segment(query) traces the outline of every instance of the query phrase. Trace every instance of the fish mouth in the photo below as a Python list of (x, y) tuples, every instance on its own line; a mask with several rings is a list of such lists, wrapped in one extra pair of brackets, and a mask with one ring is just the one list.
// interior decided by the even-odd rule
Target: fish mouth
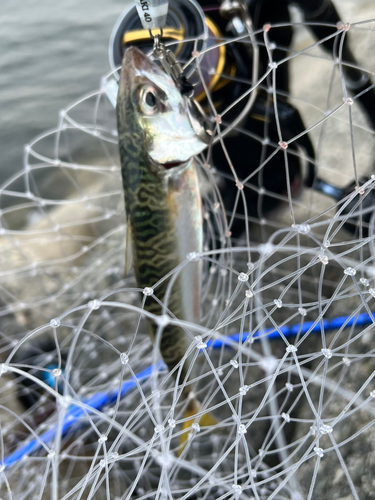
[(166, 171), (174, 169), (180, 169), (184, 167), (188, 164), (191, 159), (190, 157), (188, 160), (178, 160), (165, 162), (161, 162), (155, 161), (149, 154), (149, 159), (153, 165), (154, 165), (160, 169)]
[(160, 163), (160, 166), (167, 170), (178, 167), (184, 166), (187, 162), (185, 161), (176, 161), (172, 162)]

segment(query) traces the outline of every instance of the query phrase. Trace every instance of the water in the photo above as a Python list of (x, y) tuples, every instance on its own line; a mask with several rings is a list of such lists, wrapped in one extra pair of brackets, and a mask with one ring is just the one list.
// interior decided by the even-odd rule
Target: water
[(101, 77), (110, 70), (108, 56), (108, 44), (110, 33), (117, 19), (128, 3), (123, 0), (62, 0), (58, 2), (47, 0), (2, 0), (0, 20), (0, 159), (0, 184), (14, 172), (22, 168), (23, 154), (23, 145), (48, 128), (53, 128), (57, 123), (59, 110), (86, 93), (98, 88)]

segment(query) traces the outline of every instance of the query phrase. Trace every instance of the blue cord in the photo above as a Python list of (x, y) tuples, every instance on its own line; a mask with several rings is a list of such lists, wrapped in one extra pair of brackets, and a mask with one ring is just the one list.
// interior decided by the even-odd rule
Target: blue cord
[[(16, 463), (26, 456), (36, 451), (42, 447), (42, 443), (48, 444), (56, 435), (58, 428), (56, 423), (52, 428), (41, 435), (39, 439), (35, 439), (24, 445), (10, 455), (4, 458), (3, 465), (7, 467)], [(110, 392), (97, 393), (88, 399), (83, 401), (85, 405), (100, 411), (103, 407), (116, 401), (119, 396), (123, 397), (129, 392), (137, 386), (136, 380), (132, 379), (123, 383), (120, 388)], [(346, 328), (355, 324), (356, 327), (367, 325), (372, 323), (372, 319), (366, 312), (355, 317), (350, 318), (346, 316), (322, 320), (324, 330), (326, 331), (338, 329), (342, 327)], [(279, 329), (285, 337), (292, 337), (298, 334), (302, 335), (311, 330), (310, 333), (318, 333), (321, 329), (321, 321), (314, 325), (315, 322), (310, 321), (302, 324), (297, 324), (290, 327), (282, 325)], [(68, 410), (64, 418), (61, 429), (61, 434), (66, 435), (85, 413), (84, 409), (72, 405)], [(230, 348), (234, 341), (237, 343), (242, 339), (242, 343), (246, 341), (250, 336), (249, 332), (243, 332), (243, 334), (234, 334), (223, 340), (218, 339), (207, 342), (207, 347), (211, 347), (214, 349), (219, 349), (224, 346)], [(258, 332), (251, 336), (255, 339), (267, 335), (269, 339), (276, 339), (280, 337), (279, 331), (274, 329), (270, 329), (263, 332)], [(150, 366), (136, 375), (136, 379), (141, 382), (147, 380), (153, 372), (153, 366)], [(165, 368), (164, 364), (160, 363), (157, 368), (161, 370)], [(51, 380), (54, 388), (55, 379)]]
[[(52, 428), (41, 435), (39, 439), (35, 439), (24, 445), (17, 450), (12, 454), (4, 458), (3, 465), (6, 467), (15, 463), (22, 459), (23, 457), (36, 451), (42, 447), (42, 443), (48, 443), (55, 437), (58, 427), (55, 423)], [(84, 404), (98, 410), (115, 401), (118, 397), (120, 391), (120, 397), (122, 397), (137, 385), (135, 380), (130, 380), (122, 383), (120, 390), (115, 390), (111, 392), (96, 393), (91, 397), (83, 401)], [(73, 404), (67, 411), (62, 424), (61, 432), (64, 436), (79, 420), (85, 414), (85, 410)], [(136, 375), (137, 381), (143, 381), (149, 378), (152, 372), (152, 365)], [(162, 364), (161, 368), (165, 367)]]
[[(338, 317), (330, 319), (324, 319), (318, 322), (314, 321), (304, 322), (302, 325), (298, 324), (291, 326), (284, 325), (277, 330), (275, 328), (256, 333), (252, 335), (252, 338), (256, 339), (260, 337), (268, 336), (269, 339), (277, 339), (281, 337), (279, 331), (286, 337), (292, 337), (298, 335), (298, 334), (303, 335), (311, 329), (310, 333), (317, 333), (321, 331), (321, 324), (323, 324), (324, 331), (328, 331), (338, 329), (345, 325), (345, 329), (355, 324), (357, 327), (371, 324), (372, 320), (368, 313), (363, 313), (356, 316), (351, 317), (347, 316)], [(243, 332), (242, 335), (238, 334), (229, 335), (230, 342), (218, 339), (207, 342), (207, 346), (212, 346), (213, 349), (217, 349), (223, 346), (230, 347), (233, 342), (238, 343), (242, 337), (242, 344), (249, 338), (250, 334), (249, 332)]]

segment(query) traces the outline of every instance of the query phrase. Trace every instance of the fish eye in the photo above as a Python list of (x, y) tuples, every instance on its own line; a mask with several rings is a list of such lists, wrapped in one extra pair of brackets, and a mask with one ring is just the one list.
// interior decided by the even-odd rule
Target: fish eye
[(151, 87), (146, 87), (141, 90), (140, 97), (140, 107), (142, 112), (147, 115), (151, 115), (155, 113), (157, 110), (157, 100), (154, 89)]
[(151, 91), (148, 91), (145, 96), (145, 100), (146, 104), (150, 107), (155, 107), (156, 105), (156, 99), (154, 95)]

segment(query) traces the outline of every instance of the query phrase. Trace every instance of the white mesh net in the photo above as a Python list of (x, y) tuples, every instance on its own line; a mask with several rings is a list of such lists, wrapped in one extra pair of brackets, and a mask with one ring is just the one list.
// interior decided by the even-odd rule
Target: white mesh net
[[(0, 188), (1, 219), (0, 276), (1, 298), (1, 414), (1, 498), (26, 499), (225, 499), (283, 499), (372, 498), (374, 487), (374, 399), (373, 302), (375, 295), (373, 252), (373, 217), (361, 220), (372, 207), (364, 204), (374, 189), (373, 169), (374, 133), (354, 96), (346, 90), (343, 59), (331, 57), (321, 50), (322, 40), (312, 41), (300, 25), (295, 45), (282, 62), (273, 63), (272, 30), (278, 28), (272, 25), (261, 30), (271, 63), (241, 97), (241, 106), (258, 87), (267, 88), (272, 110), (280, 97), (276, 85), (279, 68), (288, 61), (291, 68), (291, 88), (286, 98), (300, 111), (317, 157), (312, 160), (298, 145), (297, 136), (286, 137), (276, 115), (278, 142), (269, 137), (267, 121), (262, 122), (262, 136), (251, 137), (263, 147), (258, 168), (245, 177), (232, 158), (231, 142), (225, 110), (218, 117), (213, 101), (211, 111), (216, 120), (215, 136), (222, 146), (218, 150), (229, 173), (222, 173), (206, 151), (198, 160), (204, 195), (205, 249), (202, 255), (189, 255), (176, 272), (196, 258), (204, 261), (202, 313), (200, 324), (185, 323), (166, 314), (152, 318), (158, 325), (158, 340), (167, 322), (182, 323), (191, 340), (186, 356), (190, 363), (190, 381), (174, 377), (163, 365), (157, 343), (152, 344), (147, 332), (144, 302), (154, 291), (137, 289), (135, 278), (124, 274), (125, 222), (114, 108), (109, 98), (113, 75), (104, 78), (99, 90), (62, 111), (57, 128), (35, 139), (25, 150), (25, 167)], [(374, 39), (374, 23), (342, 24), (333, 35), (338, 46), (350, 27), (351, 42), (365, 75), (374, 77), (371, 55)], [(320, 178), (343, 188), (354, 183), (338, 202), (313, 189), (302, 190), (298, 176), (289, 176), (295, 158), (314, 163)], [(216, 426), (200, 427), (197, 420), (191, 427), (187, 444), (180, 456), (178, 450), (186, 402), (180, 393), (187, 382), (202, 404), (202, 414), (209, 410), (218, 422)], [(285, 191), (275, 194), (264, 187), (263, 172), (275, 156), (282, 157), (287, 182)], [(236, 193), (232, 207), (223, 205), (218, 187), (224, 180)], [(256, 215), (247, 214), (246, 198), (257, 195)], [(276, 199), (275, 210), (265, 212), (263, 199)], [(358, 227), (354, 234), (346, 229), (349, 218)], [(247, 132), (237, 123), (234, 134), (245, 136)], [(240, 236), (230, 240), (236, 223)], [(190, 64), (201, 64), (197, 53)], [(245, 35), (237, 43), (251, 43)], [(235, 44), (231, 39), (213, 44)], [(251, 155), (244, 145), (243, 156)]]

